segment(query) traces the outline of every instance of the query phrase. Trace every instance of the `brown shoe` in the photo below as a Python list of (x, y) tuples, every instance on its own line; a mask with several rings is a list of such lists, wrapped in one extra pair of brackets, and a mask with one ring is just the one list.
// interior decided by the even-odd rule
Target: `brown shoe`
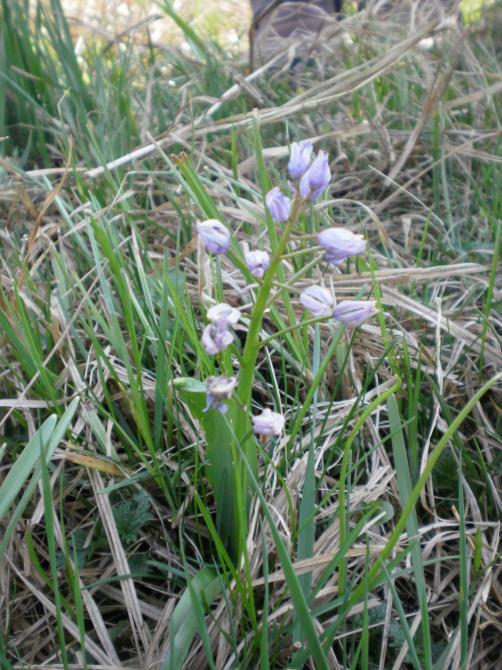
[(251, 0), (253, 15), (252, 25), (250, 31), (250, 56), (251, 66), (268, 60), (279, 51), (286, 51), (291, 44), (300, 47), (313, 42), (326, 24), (332, 21), (341, 10), (344, 0)]

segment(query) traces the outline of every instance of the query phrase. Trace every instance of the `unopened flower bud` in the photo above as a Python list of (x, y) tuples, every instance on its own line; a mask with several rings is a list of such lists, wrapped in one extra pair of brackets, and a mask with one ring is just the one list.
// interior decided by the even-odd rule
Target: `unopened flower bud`
[(368, 301), (347, 300), (339, 303), (339, 304), (334, 311), (333, 316), (336, 320), (340, 321), (349, 327), (357, 327), (377, 312), (376, 307), (376, 302), (372, 300)]
[(261, 279), (263, 276), (270, 263), (270, 258), (268, 252), (260, 250), (254, 250), (245, 254), (245, 262), (252, 275)]
[(313, 145), (308, 142), (303, 142), (299, 143), (295, 142), (291, 146), (291, 151), (288, 166), (289, 176), (294, 180), (299, 180), (308, 169), (313, 149)]
[(289, 219), (291, 212), (291, 200), (280, 191), (279, 187), (275, 187), (268, 192), (265, 199), (267, 207), (274, 221), (277, 223), (285, 222)]
[(334, 302), (331, 294), (329, 290), (320, 286), (311, 286), (303, 291), (300, 296), (300, 303), (316, 317), (331, 316), (334, 309)]
[(318, 239), (319, 243), (326, 253), (325, 256), (327, 262), (334, 265), (338, 265), (348, 258), (362, 253), (366, 247), (366, 241), (362, 235), (356, 234), (347, 229), (339, 227), (333, 227), (321, 231), (318, 235)]
[(198, 233), (202, 240), (207, 250), (215, 254), (222, 254), (229, 250), (231, 240), (229, 230), (219, 221), (215, 219), (210, 219), (205, 221), (197, 223), (197, 227)]
[(310, 199), (314, 200), (318, 198), (328, 185), (331, 179), (331, 174), (328, 159), (328, 154), (323, 151), (319, 151), (317, 157), (302, 177), (300, 181), (300, 194), (303, 199)]
[(285, 419), (282, 415), (272, 411), (267, 408), (259, 415), (252, 417), (253, 429), (256, 434), (263, 436), (275, 436), (280, 434), (284, 427)]

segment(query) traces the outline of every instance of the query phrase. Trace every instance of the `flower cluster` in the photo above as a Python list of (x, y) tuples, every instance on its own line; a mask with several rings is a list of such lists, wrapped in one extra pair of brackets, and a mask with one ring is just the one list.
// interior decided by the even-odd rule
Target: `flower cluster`
[(288, 165), (288, 170), (290, 178), (295, 182), (299, 182), (299, 191), (300, 195), (303, 200), (314, 200), (318, 198), (330, 183), (331, 177), (328, 158), (328, 154), (321, 150), (312, 163), (310, 163), (313, 150), (313, 145), (308, 142), (299, 143), (295, 142), (291, 147), (290, 159)]
[[(284, 241), (281, 251), (285, 248), (292, 226), (308, 203), (317, 200), (330, 184), (331, 176), (328, 154), (321, 150), (314, 157), (313, 146), (310, 142), (293, 142), (288, 165), (290, 196), (286, 195), (277, 185), (266, 194), (265, 203), (272, 220), (278, 224), (286, 224), (283, 234)], [(337, 304), (331, 292), (322, 286), (312, 285), (301, 292), (299, 303), (316, 318), (333, 318), (348, 327), (357, 327), (376, 313), (376, 302), (371, 300), (344, 300)], [(222, 302), (207, 311), (208, 324), (203, 331), (201, 342), (206, 354), (213, 355), (223, 352), (234, 340), (233, 330), (241, 316), (240, 310)], [(342, 227), (333, 227), (322, 230), (316, 238), (324, 253), (324, 259), (330, 265), (338, 266), (348, 259), (364, 252), (366, 248), (366, 241), (362, 236)], [(230, 250), (231, 236), (229, 229), (220, 221), (211, 219), (197, 223), (198, 234), (206, 250), (214, 254), (223, 254)], [(226, 404), (237, 384), (236, 377), (209, 377), (206, 382), (207, 400), (205, 411), (214, 408), (224, 414), (227, 410)], [(245, 264), (251, 275), (264, 282), (260, 285), (261, 290), (270, 291), (272, 276), (267, 274), (272, 262), (268, 251), (260, 249), (252, 249), (244, 254)], [(283, 416), (267, 408), (262, 413), (252, 417), (253, 431), (262, 437), (279, 436), (284, 428), (285, 420)], [(274, 269), (281, 257), (279, 252), (274, 259)], [(262, 313), (251, 317), (262, 319)]]
[[(312, 163), (310, 163), (313, 151), (313, 145), (307, 142), (299, 143), (292, 143), (290, 158), (288, 165), (289, 176), (293, 181), (293, 192), (295, 196), (299, 194), (301, 201), (315, 201), (329, 185), (331, 178), (331, 172), (329, 167), (328, 154), (321, 150)], [(290, 218), (292, 211), (292, 202), (290, 198), (282, 193), (279, 187), (274, 187), (267, 194), (265, 199), (267, 207), (275, 223), (284, 223)]]

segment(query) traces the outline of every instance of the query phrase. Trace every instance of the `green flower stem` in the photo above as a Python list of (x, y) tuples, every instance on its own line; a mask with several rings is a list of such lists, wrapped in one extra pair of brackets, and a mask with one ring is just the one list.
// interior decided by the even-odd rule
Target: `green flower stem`
[(307, 264), (300, 270), (296, 274), (291, 277), (290, 283), (292, 284), (302, 277), (306, 274), (322, 260), (323, 256), (324, 255), (320, 255), (315, 258)]
[(319, 251), (323, 248), (319, 246), (314, 246), (303, 249), (298, 249), (289, 253), (284, 255), (282, 258), (286, 260)]
[(257, 296), (255, 305), (250, 317), (250, 325), (243, 352), (238, 390), (238, 395), (243, 407), (249, 409), (250, 402), (257, 357), (260, 347), (260, 335), (263, 318), (276, 273), (282, 259), (283, 252), (286, 247), (291, 232), (300, 212), (301, 202), (295, 200), (292, 214), (279, 240), (268, 269), (264, 276), (262, 284)]
[(260, 348), (265, 347), (268, 343), (273, 341), (287, 333), (292, 331), (307, 326), (330, 320), (333, 317), (329, 316), (325, 316), (323, 317), (319, 317), (306, 320), (284, 329), (279, 331), (268, 337), (260, 342)]
[[(282, 289), (291, 290), (291, 286), (299, 279), (303, 277), (306, 274), (314, 267), (318, 264), (322, 257), (317, 257), (307, 264), (296, 274), (291, 277), (288, 284), (283, 284), (278, 282), (277, 281), (275, 285)], [(277, 291), (270, 299), (267, 305), (267, 309), (282, 295), (281, 291)]]

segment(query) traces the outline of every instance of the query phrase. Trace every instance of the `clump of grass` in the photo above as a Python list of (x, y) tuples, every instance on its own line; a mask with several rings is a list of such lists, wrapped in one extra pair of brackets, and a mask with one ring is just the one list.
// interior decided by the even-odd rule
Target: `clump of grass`
[[(46, 73), (34, 79), (17, 71), (15, 41), (2, 56), (9, 65), (2, 165), (0, 287), (0, 667), (202, 667), (496, 668), (499, 654), (496, 599), (500, 470), (497, 446), (500, 347), (499, 288), (500, 213), (496, 50), (492, 32), (438, 24), (432, 10), (417, 13), (411, 37), (408, 13), (355, 15), (338, 25), (300, 73), (272, 66), (252, 74), (188, 30), (194, 57), (130, 45), (123, 53), (92, 42), (77, 65), (64, 52), (71, 44), (60, 15), (58, 31), (35, 43), (33, 28), (57, 20), (40, 9), (31, 25), (17, 12), (9, 18), (35, 73), (35, 62), (66, 88), (59, 108), (48, 92)], [(290, 142), (307, 139), (330, 153), (334, 176), (326, 196), (305, 208), (291, 234), (287, 256), (279, 265), (262, 323), (251, 321), (255, 293), (241, 256), (247, 245), (275, 251), (284, 227), (269, 218), (263, 199), (272, 186), (285, 183)], [(333, 339), (330, 320), (310, 324), (297, 298), (308, 285), (323, 283), (341, 300), (375, 298), (380, 314), (357, 329)], [(202, 414), (206, 398), (199, 383), (219, 373), (232, 374), (246, 351), (246, 332), (254, 327), (262, 345), (248, 373), (250, 396), (229, 410), (241, 439), (229, 437), (224, 418), (214, 409)], [(318, 231), (334, 225), (365, 234), (369, 254), (349, 259), (341, 272), (298, 254)], [(200, 344), (211, 300), (239, 307), (243, 316), (231, 348), (215, 359)], [(232, 233), (233, 254), (211, 259), (196, 240), (196, 222), (218, 217)], [(249, 416), (266, 405), (286, 416), (286, 432), (263, 445), (250, 440)], [(81, 73), (69, 86), (70, 65)], [(423, 38), (436, 40), (426, 51)]]

